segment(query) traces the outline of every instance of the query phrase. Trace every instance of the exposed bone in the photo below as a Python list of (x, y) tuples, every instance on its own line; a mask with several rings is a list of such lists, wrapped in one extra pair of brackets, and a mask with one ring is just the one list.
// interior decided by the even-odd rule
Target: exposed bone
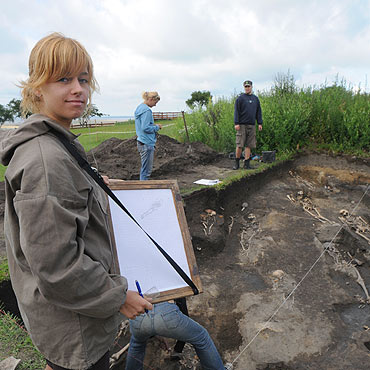
[(246, 250), (245, 246), (248, 242), (245, 241), (245, 237), (246, 231), (244, 230), (243, 229), (240, 237), (240, 244), (243, 250), (243, 251), (247, 251)]
[(311, 215), (313, 217), (323, 223), (325, 223), (325, 221), (321, 219), (317, 216), (315, 215), (307, 209), (308, 208), (303, 207), (304, 211), (305, 211)]
[(248, 207), (248, 203), (246, 202), (245, 201), (242, 205), (242, 207), (241, 212), (242, 212)]
[(350, 214), (349, 213), (346, 209), (342, 209), (342, 211), (341, 209), (339, 213), (344, 217), (346, 217)]
[(206, 209), (205, 212), (208, 212), (206, 213), (210, 216), (215, 216), (216, 214), (216, 212), (215, 211), (210, 209)]
[(272, 276), (277, 278), (280, 279), (284, 276), (284, 271), (282, 270), (275, 270), (272, 274)]
[(358, 277), (356, 281), (362, 288), (364, 290), (366, 297), (366, 301), (369, 305), (370, 303), (370, 297), (367, 289), (365, 285), (364, 281), (356, 267), (352, 265), (356, 272)]
[(358, 216), (359, 220), (365, 224), (367, 224), (367, 222), (360, 216)]
[(128, 350), (129, 346), (129, 343), (120, 350), (111, 356), (109, 362), (109, 367), (110, 369), (114, 367), (117, 363), (124, 352)]
[(344, 217), (343, 212), (346, 210), (341, 210), (340, 212), (343, 216), (339, 216), (340, 221), (348, 226), (353, 229), (355, 233), (363, 238), (370, 244), (370, 237), (369, 237), (363, 234), (365, 233), (369, 233), (370, 231), (370, 225), (360, 216), (352, 216)]
[(320, 214), (320, 213), (316, 207), (313, 207), (313, 208), (316, 212), (319, 218), (324, 220), (330, 223), (332, 222), (326, 218)]
[(231, 220), (231, 224), (229, 225), (228, 232), (230, 235), (234, 222), (234, 217), (232, 216), (230, 216)]
[(361, 233), (356, 230), (355, 229), (355, 233), (362, 237), (366, 240), (367, 240), (370, 245), (370, 238), (367, 237)]

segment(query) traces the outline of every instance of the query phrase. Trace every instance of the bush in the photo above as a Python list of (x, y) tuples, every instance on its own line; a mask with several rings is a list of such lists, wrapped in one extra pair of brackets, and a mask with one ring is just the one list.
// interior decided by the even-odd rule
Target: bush
[[(257, 133), (257, 152), (260, 153), (264, 150), (275, 150), (282, 153), (294, 151), (309, 144), (314, 143), (320, 147), (328, 147), (336, 151), (343, 151), (368, 155), (370, 148), (370, 128), (369, 121), (370, 103), (369, 94), (359, 91), (355, 94), (343, 79), (339, 84), (338, 78), (332, 86), (297, 88), (293, 77), (289, 72), (285, 75), (278, 75), (270, 91), (257, 94), (261, 103), (263, 119), (263, 130)], [(201, 141), (219, 152), (229, 152), (235, 150), (234, 106), (236, 95), (229, 98), (222, 97), (214, 103), (210, 102), (206, 108), (198, 108), (186, 115), (186, 119), (190, 141)], [(177, 119), (177, 128), (182, 140), (187, 141), (182, 119)]]

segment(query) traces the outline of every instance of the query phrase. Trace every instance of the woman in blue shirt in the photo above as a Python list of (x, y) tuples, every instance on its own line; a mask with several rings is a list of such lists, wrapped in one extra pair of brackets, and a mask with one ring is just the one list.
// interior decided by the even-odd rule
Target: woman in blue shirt
[(157, 139), (157, 132), (163, 127), (159, 124), (154, 124), (153, 114), (152, 113), (151, 108), (155, 106), (160, 99), (160, 97), (157, 92), (145, 92), (141, 95), (144, 101), (137, 108), (135, 112), (135, 125), (137, 137), (137, 145), (141, 158), (140, 180), (148, 180), (151, 174), (153, 165), (155, 144)]

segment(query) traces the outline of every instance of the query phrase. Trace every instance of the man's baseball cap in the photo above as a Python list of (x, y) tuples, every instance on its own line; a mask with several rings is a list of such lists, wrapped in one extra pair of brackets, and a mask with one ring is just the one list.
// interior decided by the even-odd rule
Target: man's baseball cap
[(243, 85), (244, 87), (248, 85), (252, 86), (253, 85), (252, 81), (248, 80), (247, 80), (243, 82)]

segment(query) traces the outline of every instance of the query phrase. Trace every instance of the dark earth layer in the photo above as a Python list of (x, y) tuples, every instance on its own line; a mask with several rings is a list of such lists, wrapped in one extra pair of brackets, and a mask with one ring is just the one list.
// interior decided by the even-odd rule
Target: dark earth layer
[[(370, 308), (366, 295), (370, 288), (370, 189), (370, 160), (303, 152), (296, 159), (279, 164), (261, 173), (249, 176), (218, 192), (213, 188), (200, 189), (184, 196), (185, 211), (201, 276), (204, 293), (187, 299), (190, 315), (208, 329), (225, 362), (232, 362), (235, 369), (251, 370), (274, 369), (314, 370), (345, 369), (368, 370), (370, 355)], [(193, 186), (193, 181), (202, 178), (221, 179), (231, 173), (232, 161), (200, 143), (186, 145), (161, 135), (157, 144), (153, 179), (177, 179), (182, 190)], [(89, 156), (93, 165), (111, 178), (138, 179), (140, 165), (135, 140), (110, 139), (100, 145)], [(192, 348), (187, 345), (180, 359), (171, 359), (172, 340), (153, 338), (148, 343), (144, 369), (200, 369), (199, 364)], [(126, 345), (130, 337), (124, 327), (113, 353)], [(0, 194), (0, 216), (3, 221), (3, 190)], [(126, 354), (124, 353), (115, 369), (122, 369)], [(3, 241), (1, 237), (0, 253), (4, 254)], [(206, 213), (206, 209), (214, 210), (216, 214)], [(363, 279), (363, 288), (359, 283)]]

